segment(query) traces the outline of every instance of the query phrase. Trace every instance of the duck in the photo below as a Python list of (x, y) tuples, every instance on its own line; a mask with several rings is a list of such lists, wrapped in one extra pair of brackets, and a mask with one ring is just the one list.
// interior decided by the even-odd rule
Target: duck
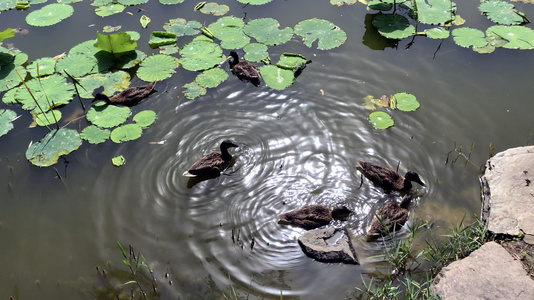
[(232, 156), (228, 150), (229, 148), (236, 147), (240, 147), (230, 140), (224, 140), (220, 146), (220, 152), (212, 152), (204, 156), (199, 159), (186, 171), (181, 175), (188, 177), (215, 177), (219, 175), (224, 170), (229, 166), (232, 159)]
[(374, 164), (368, 162), (358, 161), (358, 163), (361, 168), (362, 173), (372, 181), (376, 185), (380, 187), (386, 191), (409, 191), (412, 187), (412, 182), (416, 182), (422, 186), (426, 186), (417, 173), (410, 171), (406, 173), (404, 177), (397, 172), (389, 168)]
[(407, 193), (400, 202), (390, 202), (381, 207), (376, 213), (367, 234), (367, 241), (371, 241), (381, 236), (385, 236), (394, 231), (398, 231), (406, 222), (409, 216), (409, 211), (408, 209), (412, 199), (411, 195)]
[(260, 74), (255, 64), (245, 60), (240, 61), (238, 55), (235, 51), (231, 51), (229, 58), (229, 64), (232, 71), (239, 79), (243, 80), (247, 80), (251, 82), (257, 86), (259, 83)]
[(134, 87), (130, 87), (121, 92), (110, 97), (106, 95), (101, 93), (97, 93), (92, 101), (92, 102), (99, 101), (104, 101), (109, 104), (119, 104), (127, 106), (131, 106), (137, 104), (141, 100), (146, 97), (153, 92), (156, 82), (156, 80), (143, 86)]
[(307, 229), (314, 229), (328, 224), (333, 220), (331, 219), (345, 220), (351, 212), (348, 208), (344, 206), (335, 208), (331, 211), (328, 207), (321, 205), (308, 205), (289, 212), (278, 214), (276, 218), (280, 219), (283, 223), (287, 223)]

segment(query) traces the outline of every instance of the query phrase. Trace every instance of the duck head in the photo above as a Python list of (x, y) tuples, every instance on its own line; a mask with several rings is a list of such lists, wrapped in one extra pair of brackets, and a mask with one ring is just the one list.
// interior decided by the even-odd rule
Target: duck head
[(413, 172), (409, 171), (411, 172), (407, 172), (405, 176), (405, 181), (411, 182), (415, 182), (421, 185), (422, 186), (426, 186), (424, 182), (422, 181), (417, 173)]

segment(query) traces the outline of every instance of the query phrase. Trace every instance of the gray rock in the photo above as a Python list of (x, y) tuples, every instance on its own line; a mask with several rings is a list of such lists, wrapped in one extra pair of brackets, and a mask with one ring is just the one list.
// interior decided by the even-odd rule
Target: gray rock
[(489, 231), (496, 234), (519, 235), (522, 231), (525, 235), (525, 241), (531, 243), (534, 241), (534, 220), (533, 216), (534, 208), (534, 146), (513, 148), (497, 154), (487, 161), (485, 173), (481, 179), (483, 186), (484, 203), (483, 208), (483, 217), (486, 222)]
[(328, 262), (342, 262), (352, 264), (358, 264), (357, 258), (349, 237), (347, 231), (331, 228), (325, 228), (323, 229), (316, 229), (307, 232), (298, 239), (299, 243), (306, 254), (316, 260)]
[(467, 258), (457, 261), (442, 269), (436, 278), (431, 288), (433, 293), (439, 296), (444, 300), (453, 299), (504, 299), (508, 300), (517, 299), (522, 299), (529, 300), (534, 299), (534, 282), (529, 277), (519, 261), (514, 260), (508, 252), (501, 246), (494, 242), (488, 242), (479, 249), (470, 254)]

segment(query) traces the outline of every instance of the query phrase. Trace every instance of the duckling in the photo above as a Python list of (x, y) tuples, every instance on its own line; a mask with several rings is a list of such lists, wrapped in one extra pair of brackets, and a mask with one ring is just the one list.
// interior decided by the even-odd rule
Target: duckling
[(358, 161), (359, 166), (360, 165), (362, 173), (368, 177), (372, 182), (386, 191), (392, 191), (390, 190), (401, 191), (406, 191), (412, 189), (412, 182), (415, 182), (423, 186), (427, 186), (420, 178), (418, 174), (414, 172), (407, 172), (405, 176), (403, 177), (397, 172), (391, 169), (374, 164), (368, 162)]
[(202, 157), (198, 160), (186, 171), (181, 175), (188, 177), (215, 177), (219, 175), (224, 170), (229, 166), (233, 156), (229, 153), (228, 149), (232, 147), (239, 147), (233, 141), (229, 140), (224, 140), (220, 146), (220, 152), (213, 152), (206, 155)]
[(332, 221), (332, 219), (345, 220), (351, 212), (348, 208), (344, 206), (335, 208), (332, 211), (324, 205), (308, 205), (301, 208), (288, 212), (277, 215), (277, 216), (281, 221), (307, 229), (314, 229), (326, 225)]
[(247, 80), (251, 82), (255, 85), (259, 85), (260, 74), (255, 64), (245, 60), (240, 61), (238, 55), (234, 50), (230, 52), (229, 62), (230, 68), (237, 77), (242, 80)]
[(143, 86), (135, 87), (130, 87), (126, 89), (118, 94), (114, 95), (110, 98), (104, 94), (98, 92), (92, 102), (99, 101), (104, 101), (110, 104), (119, 104), (128, 106), (132, 106), (136, 104), (141, 100), (149, 95), (154, 89), (156, 83), (155, 81)]
[(398, 231), (406, 222), (408, 220), (409, 212), (408, 208), (410, 204), (412, 197), (410, 194), (404, 196), (401, 202), (390, 202), (381, 207), (377, 212), (372, 222), (369, 231), (368, 229), (367, 241), (371, 241), (381, 236), (387, 235), (389, 233), (394, 231)]

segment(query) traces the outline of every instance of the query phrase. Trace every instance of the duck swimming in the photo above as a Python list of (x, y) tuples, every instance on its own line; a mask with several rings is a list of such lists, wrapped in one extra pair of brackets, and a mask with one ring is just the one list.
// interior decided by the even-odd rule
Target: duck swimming
[(202, 157), (198, 160), (186, 171), (181, 175), (188, 177), (215, 177), (219, 175), (224, 170), (229, 166), (233, 156), (229, 153), (228, 149), (232, 147), (239, 147), (235, 143), (230, 140), (224, 140), (220, 146), (220, 152), (213, 152), (206, 155)]
[(405, 224), (409, 216), (409, 212), (408, 208), (410, 204), (412, 196), (408, 194), (404, 196), (401, 202), (390, 202), (381, 207), (376, 213), (371, 225), (370, 229), (368, 230), (367, 241), (371, 241), (381, 236), (388, 235), (390, 232), (397, 231)]
[(420, 178), (418, 174), (414, 172), (407, 172), (405, 176), (403, 177), (397, 172), (391, 169), (368, 162), (358, 161), (359, 166), (360, 165), (362, 173), (372, 181), (376, 185), (387, 191), (395, 190), (396, 191), (406, 191), (412, 189), (412, 182), (415, 182), (423, 186), (426, 186)]
[(346, 219), (351, 212), (347, 207), (343, 206), (331, 210), (327, 207), (322, 205), (308, 205), (301, 208), (288, 212), (277, 215), (278, 218), (283, 222), (287, 223), (308, 229), (314, 229), (326, 225), (331, 222), (333, 218), (341, 220)]
[(134, 87), (130, 87), (121, 92), (110, 97), (106, 96), (107, 95), (101, 93), (97, 93), (92, 101), (92, 102), (99, 101), (104, 101), (110, 104), (119, 104), (129, 106), (135, 105), (141, 100), (146, 97), (153, 92), (156, 83), (155, 81), (143, 86)]
[(245, 60), (240, 61), (238, 55), (234, 50), (230, 52), (229, 62), (230, 68), (237, 77), (242, 80), (247, 80), (251, 82), (255, 85), (259, 85), (260, 74), (255, 64)]

